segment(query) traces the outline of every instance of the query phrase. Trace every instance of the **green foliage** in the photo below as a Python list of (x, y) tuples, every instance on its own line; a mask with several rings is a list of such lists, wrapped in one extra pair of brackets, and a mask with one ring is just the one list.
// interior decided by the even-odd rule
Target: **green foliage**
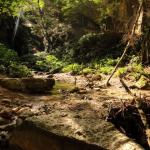
[(76, 63), (73, 64), (71, 64), (66, 66), (61, 70), (64, 72), (71, 72), (73, 74), (79, 74), (83, 68), (83, 65), (80, 65)]
[(24, 0), (19, 0), (21, 1), (17, 0), (12, 0), (14, 1), (9, 0), (5, 0), (5, 2), (3, 2), (3, 0), (0, 1), (1, 10), (0, 14), (4, 13), (13, 14), (11, 15), (16, 15), (18, 13), (19, 9), (22, 4)]
[(44, 53), (37, 53), (36, 57), (37, 56), (38, 57), (36, 63), (35, 68), (38, 70), (43, 71), (47, 71), (53, 73), (59, 72), (63, 66), (64, 65), (62, 61), (58, 60), (54, 55), (52, 55)]
[(127, 67), (121, 67), (116, 71), (115, 75), (118, 76), (122, 75), (123, 74), (127, 71)]
[(99, 62), (101, 66), (115, 66), (118, 61), (118, 59), (107, 58), (105, 59), (101, 59), (100, 62)]
[(23, 56), (21, 60), (22, 60), (24, 64), (25, 64), (29, 67), (34, 69), (38, 71), (41, 71), (54, 73), (59, 72), (64, 65), (64, 63), (57, 58), (55, 56), (48, 53), (43, 52), (39, 52), (33, 55), (27, 55)]
[(137, 64), (141, 63), (139, 56), (137, 56), (133, 55), (129, 57), (130, 61), (130, 62), (128, 63), (132, 65), (133, 63)]
[(140, 75), (143, 75), (147, 76), (147, 74), (145, 73), (143, 65), (140, 63), (140, 61), (139, 57), (135, 56), (132, 56), (128, 65), (124, 67), (119, 68), (115, 74), (117, 76), (119, 76), (125, 73), (127, 78), (135, 81), (140, 80), (138, 79), (142, 76)]
[(90, 74), (94, 73), (94, 69), (87, 67), (88, 68), (84, 68), (82, 71), (83, 74)]
[[(95, 59), (99, 59), (99, 60), (105, 57), (112, 57), (116, 58), (116, 56), (120, 55), (121, 50), (120, 50), (119, 46), (118, 48), (114, 48), (118, 43), (121, 39), (121, 35), (120, 34), (108, 33), (98, 33), (100, 34), (93, 33), (89, 33), (80, 37), (80, 39), (78, 41), (77, 48), (75, 50), (74, 55), (76, 59), (77, 60), (81, 63), (83, 62), (92, 61)], [(102, 61), (106, 62), (106, 59), (102, 60)], [(107, 63), (112, 63), (110, 62), (109, 62)]]
[(98, 40), (98, 35), (94, 33), (88, 33), (90, 34), (86, 34), (81, 37), (78, 42), (81, 46), (84, 46), (85, 44), (90, 42), (91, 43), (93, 41)]
[(26, 77), (31, 75), (31, 73), (30, 69), (27, 68), (27, 66), (23, 65), (20, 64), (20, 62), (19, 58), (17, 54), (14, 50), (10, 49), (9, 49), (4, 45), (0, 43), (0, 61), (1, 63), (0, 68), (0, 72), (3, 73), (8, 73), (8, 75), (10, 75), (12, 77)]
[(34, 68), (35, 65), (37, 60), (37, 56), (35, 56), (32, 54), (29, 54), (21, 56), (21, 58), (20, 58), (23, 64), (29, 67), (30, 68)]
[(141, 63), (138, 63), (138, 64), (135, 62), (134, 62), (128, 66), (130, 67), (128, 68), (131, 68), (131, 73), (130, 71), (129, 75), (132, 80), (138, 80), (142, 74), (145, 74), (144, 69), (144, 68)]
[(111, 73), (118, 60), (119, 59), (113, 59), (108, 57), (108, 58), (103, 59), (99, 60), (96, 60), (92, 62), (90, 66), (92, 67), (90, 68), (94, 68), (93, 69), (98, 71), (99, 72), (107, 75)]
[(130, 71), (130, 72), (128, 76), (133, 80), (138, 80), (142, 74), (145, 74), (143, 65), (141, 64), (140, 59), (138, 56), (132, 56), (130, 61), (128, 67)]
[(118, 16), (118, 12), (119, 6), (120, 1), (112, 0), (111, 1), (107, 0), (66, 0), (56, 0), (58, 1), (52, 0), (54, 4), (60, 8), (65, 20), (74, 26), (78, 26), (81, 29), (87, 33), (87, 30), (98, 30), (96, 31), (104, 30), (108, 27), (109, 29), (110, 25), (110, 18), (111, 18), (116, 21), (116, 17), (113, 16)]
[(7, 47), (0, 43), (0, 60), (1, 64), (5, 65), (9, 65), (12, 61), (18, 61), (19, 58), (18, 57), (17, 53), (13, 50), (7, 48)]
[(131, 67), (133, 72), (136, 72), (141, 73), (145, 70), (144, 69), (141, 63), (137, 64), (138, 63), (133, 63), (129, 66)]
[(105, 67), (100, 67), (99, 71), (98, 69), (99, 72), (107, 75), (111, 73), (114, 67), (110, 66), (103, 66)]
[(12, 0), (14, 1), (10, 0), (4, 0), (6, 1), (0, 0), (0, 14), (5, 14), (3, 13), (15, 16), (17, 16), (19, 11), (22, 9), (22, 10), (27, 11), (34, 8), (40, 8), (38, 7), (42, 8), (44, 6), (44, 2), (43, 0), (39, 0), (39, 4), (37, 0)]
[(129, 63), (129, 68), (131, 68), (133, 73), (134, 72), (140, 73), (144, 72), (144, 68), (141, 62), (139, 57), (138, 56), (134, 56), (134, 54), (131, 58), (130, 62)]
[(8, 68), (8, 72), (11, 77), (19, 77), (17, 78), (23, 77), (27, 77), (31, 76), (31, 71), (27, 66), (16, 63), (12, 63)]
[(45, 58), (46, 60), (45, 61), (47, 65), (48, 63), (51, 67), (51, 72), (56, 72), (60, 71), (63, 66), (63, 62), (58, 60), (55, 56), (51, 55), (49, 55)]
[(52, 63), (52, 65), (54, 61), (55, 62), (59, 63), (57, 58), (53, 55), (48, 55), (45, 57), (45, 61), (48, 63)]
[(149, 78), (148, 78), (143, 75), (142, 74), (136, 83), (135, 82), (135, 87), (139, 88), (140, 89), (150, 89), (150, 82)]
[(129, 75), (129, 79), (136, 81), (141, 77), (141, 73), (137, 72), (133, 72), (129, 73), (128, 77)]
[(118, 59), (107, 58), (105, 59), (104, 59), (97, 61), (91, 62), (90, 64), (80, 65), (76, 63), (65, 66), (62, 70), (64, 72), (70, 72), (74, 74), (81, 74), (79, 73), (84, 74), (99, 73), (107, 74), (105, 75), (107, 75), (111, 73), (113, 69), (115, 64), (116, 64), (117, 60)]
[(45, 63), (45, 61), (37, 61), (35, 67), (36, 70), (43, 71), (49, 71), (50, 70), (50, 66)]
[(39, 52), (35, 54), (36, 57), (40, 60), (46, 59), (44, 58), (49, 54), (44, 52), (43, 52)]

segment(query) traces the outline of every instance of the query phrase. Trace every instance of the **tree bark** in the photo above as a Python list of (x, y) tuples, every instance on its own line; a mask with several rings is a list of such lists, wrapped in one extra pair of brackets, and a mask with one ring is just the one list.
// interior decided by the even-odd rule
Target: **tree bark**
[(150, 37), (150, 22), (149, 24), (150, 20), (150, 16), (148, 15), (150, 12), (150, 0), (145, 0), (143, 3), (144, 16), (143, 17), (143, 24), (142, 28), (143, 34), (142, 40), (141, 53), (141, 61), (146, 64), (149, 64), (150, 62), (150, 43), (149, 45)]

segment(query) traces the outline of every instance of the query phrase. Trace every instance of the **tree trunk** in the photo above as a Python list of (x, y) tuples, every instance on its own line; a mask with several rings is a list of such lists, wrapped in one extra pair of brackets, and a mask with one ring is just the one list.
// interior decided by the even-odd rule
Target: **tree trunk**
[(144, 16), (143, 17), (143, 24), (142, 28), (143, 34), (142, 40), (141, 51), (141, 59), (143, 63), (148, 64), (150, 63), (150, 42), (149, 44), (150, 38), (150, 15), (149, 17), (150, 9), (150, 0), (145, 0), (143, 3)]

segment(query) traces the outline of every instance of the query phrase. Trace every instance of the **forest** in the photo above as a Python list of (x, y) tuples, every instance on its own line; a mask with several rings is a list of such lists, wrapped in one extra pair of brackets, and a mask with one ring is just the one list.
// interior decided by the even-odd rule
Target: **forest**
[(0, 150), (150, 150), (150, 0), (0, 0)]

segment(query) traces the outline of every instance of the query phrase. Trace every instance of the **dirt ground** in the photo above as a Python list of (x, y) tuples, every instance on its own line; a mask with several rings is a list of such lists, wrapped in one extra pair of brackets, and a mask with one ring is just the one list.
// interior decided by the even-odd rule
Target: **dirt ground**
[[(63, 86), (61, 86), (56, 84), (56, 86), (53, 91), (49, 94), (44, 94), (40, 95), (36, 94), (36, 95), (17, 92), (14, 92), (0, 87), (0, 111), (10, 109), (14, 110), (20, 116), (22, 112), (25, 115), (32, 115), (44, 113), (48, 113), (48, 111), (58, 109), (74, 109), (78, 111), (78, 110), (83, 109), (84, 112), (88, 114), (92, 117), (96, 117), (95, 113), (96, 115), (97, 113), (98, 117), (103, 118), (107, 117), (108, 112), (111, 107), (118, 105), (123, 105), (124, 102), (131, 102), (132, 98), (125, 90), (118, 79), (114, 77), (111, 81), (111, 86), (107, 88), (104, 87), (105, 80), (99, 81), (94, 81), (94, 86), (92, 89), (88, 87), (88, 82), (85, 77), (77, 76), (76, 77), (77, 78), (76, 85), (74, 85), (74, 79), (75, 77), (70, 75), (71, 74), (55, 74), (54, 77), (57, 81), (61, 81)], [(150, 92), (148, 91), (132, 90), (133, 93), (139, 94), (141, 93), (147, 97), (147, 100), (150, 100)], [(79, 87), (79, 89), (75, 90), (75, 86)], [(92, 111), (93, 113), (90, 112)]]
[[(69, 74), (61, 74), (55, 74), (54, 79), (56, 80), (56, 84), (51, 92), (46, 94), (33, 94), (17, 92), (11, 91), (0, 86), (0, 118), (2, 117), (6, 119), (6, 124), (9, 124), (15, 117), (23, 119), (23, 120), (27, 118), (32, 116), (36, 116), (47, 115), (55, 113), (60, 110), (62, 117), (66, 117), (69, 114), (73, 115), (76, 118), (89, 119), (93, 119), (97, 120), (98, 119), (107, 120), (109, 116), (111, 110), (116, 107), (123, 108), (127, 105), (132, 103), (133, 99), (125, 90), (118, 78), (112, 78), (111, 82), (111, 86), (106, 88), (104, 85), (106, 81), (107, 77), (103, 77), (104, 80), (96, 80), (92, 81), (92, 86), (90, 80), (83, 76), (73, 76)], [(139, 95), (144, 95), (146, 101), (150, 101), (150, 90), (143, 90), (131, 89), (132, 93)], [(129, 87), (132, 83), (125, 81)], [(36, 78), (41, 77), (45, 78), (47, 76), (36, 76)], [(0, 122), (1, 124), (1, 119)], [(1, 125), (0, 128), (1, 130)], [(123, 131), (125, 130), (120, 130)]]

